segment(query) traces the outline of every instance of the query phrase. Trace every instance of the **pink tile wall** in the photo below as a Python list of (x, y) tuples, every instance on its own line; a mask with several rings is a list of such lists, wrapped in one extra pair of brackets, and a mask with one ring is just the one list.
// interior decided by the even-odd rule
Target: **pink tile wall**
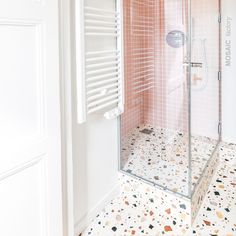
[(188, 108), (186, 71), (183, 71), (183, 63), (186, 52), (186, 47), (178, 49), (172, 48), (168, 46), (165, 39), (167, 33), (171, 30), (179, 30), (186, 31), (187, 26), (186, 17), (186, 12), (187, 6), (184, 1), (174, 0), (170, 0), (166, 1), (162, 0), (124, 0), (125, 58), (125, 111), (121, 119), (122, 131), (122, 135), (126, 135), (131, 130), (137, 126), (143, 124), (149, 124), (160, 127), (177, 130), (186, 130), (188, 122)]
[(187, 1), (171, 0), (163, 0), (156, 4), (155, 13), (155, 20), (157, 27), (155, 27), (155, 35), (156, 39), (155, 50), (155, 80), (156, 84), (153, 96), (154, 106), (154, 114), (152, 120), (148, 119), (146, 122), (156, 126), (179, 131), (186, 131), (188, 127), (188, 95), (187, 72), (185, 67), (183, 67), (183, 62), (186, 61), (185, 57), (187, 54), (187, 45), (179, 48), (174, 48), (169, 46), (166, 41), (166, 36), (170, 31), (177, 30), (184, 32), (186, 34), (188, 25), (187, 12), (188, 7), (187, 5)]
[[(125, 78), (124, 82), (125, 90), (125, 103), (124, 112), (122, 116), (121, 117), (121, 136), (125, 136), (135, 125), (138, 125), (141, 121), (142, 123), (142, 107), (140, 106), (133, 107), (129, 106), (130, 100), (134, 100), (129, 92), (130, 88), (129, 83), (130, 85), (131, 70), (129, 69), (131, 66), (131, 59), (130, 55), (131, 47), (131, 43), (130, 26), (129, 28), (130, 22), (130, 15), (131, 13), (129, 9), (130, 9), (130, 1), (126, 0), (124, 2), (124, 11), (123, 15), (124, 19), (124, 68), (124, 74)], [(136, 124), (133, 126), (132, 123)]]
[[(131, 130), (135, 127), (139, 125), (144, 123), (144, 114), (143, 110), (144, 100), (144, 93), (135, 93), (134, 88), (134, 84), (136, 83), (135, 78), (142, 75), (138, 65), (139, 61), (135, 55), (138, 54), (137, 49), (141, 49), (144, 47), (145, 41), (141, 35), (137, 35), (136, 31), (133, 29), (137, 29), (138, 32), (142, 30), (142, 28), (133, 28), (132, 26), (134, 25), (133, 21), (138, 18), (143, 13), (144, 5), (140, 5), (134, 0), (124, 0), (124, 37), (125, 43), (124, 47), (125, 59), (125, 72), (124, 70), (125, 78), (125, 111), (121, 118), (122, 132), (123, 135), (127, 134)], [(138, 3), (142, 1), (137, 0)]]

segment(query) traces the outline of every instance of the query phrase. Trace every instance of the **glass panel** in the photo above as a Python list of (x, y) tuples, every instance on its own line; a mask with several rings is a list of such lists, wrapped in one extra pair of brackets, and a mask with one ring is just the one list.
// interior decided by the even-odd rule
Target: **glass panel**
[(209, 1), (203, 0), (192, 0), (192, 39), (191, 62), (192, 60), (191, 75), (191, 134), (192, 168), (192, 191), (198, 183), (203, 175), (204, 170), (207, 164), (210, 160), (218, 143), (219, 137), (218, 131), (219, 117), (219, 83), (218, 79), (219, 63), (219, 25), (218, 21), (219, 9), (219, 0), (213, 0)]
[(124, 0), (124, 28), (125, 46), (124, 50), (125, 56), (125, 111), (121, 118), (121, 170), (150, 182), (164, 188), (185, 196), (190, 196), (190, 190), (189, 167), (190, 162), (189, 153), (189, 104), (188, 47), (189, 29), (188, 0)]

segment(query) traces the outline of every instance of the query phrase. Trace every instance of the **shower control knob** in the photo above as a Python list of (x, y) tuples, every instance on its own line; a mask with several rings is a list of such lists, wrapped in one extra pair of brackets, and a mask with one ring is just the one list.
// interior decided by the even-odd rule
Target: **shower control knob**
[(190, 63), (191, 65), (191, 67), (194, 67), (197, 68), (195, 67), (202, 68), (203, 64), (203, 63), (194, 62), (188, 63), (190, 62), (184, 62), (183, 65), (185, 66), (189, 66)]

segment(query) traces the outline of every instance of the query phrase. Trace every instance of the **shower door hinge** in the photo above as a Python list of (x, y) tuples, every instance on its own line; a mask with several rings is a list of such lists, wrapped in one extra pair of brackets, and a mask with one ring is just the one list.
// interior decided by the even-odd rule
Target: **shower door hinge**
[(220, 82), (222, 78), (222, 74), (221, 71), (218, 71), (218, 79)]
[(219, 122), (218, 127), (218, 134), (221, 135), (222, 131), (222, 124), (223, 123)]
[(220, 12), (218, 18), (218, 23), (221, 23), (222, 21), (222, 16)]

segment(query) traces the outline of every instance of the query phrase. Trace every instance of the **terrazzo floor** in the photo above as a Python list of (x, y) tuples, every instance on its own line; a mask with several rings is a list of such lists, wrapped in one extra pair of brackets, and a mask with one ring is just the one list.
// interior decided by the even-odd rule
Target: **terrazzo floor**
[[(188, 196), (189, 188), (188, 184), (189, 180), (189, 164), (188, 135), (179, 132), (175, 132), (160, 128), (149, 126), (151, 125), (142, 125), (131, 131), (126, 137), (122, 139), (121, 150), (121, 169), (131, 174), (173, 191)], [(208, 160), (210, 159), (218, 141), (205, 137), (197, 136), (193, 136), (191, 140), (192, 145), (191, 149), (192, 153), (191, 163), (192, 167), (191, 177), (192, 191), (200, 179)], [(153, 132), (147, 134), (140, 132), (145, 129)]]
[(168, 235), (179, 236), (183, 235), (192, 236), (236, 236), (236, 150), (236, 146), (232, 145), (225, 145), (221, 148), (220, 155), (221, 160), (216, 173), (212, 180), (209, 190), (205, 198), (201, 208), (193, 226), (193, 228), (189, 228), (188, 219), (188, 210), (183, 200), (177, 198), (169, 202), (168, 199), (168, 194), (163, 191), (159, 192), (153, 187), (135, 179), (122, 175), (120, 179), (121, 183), (121, 194), (111, 202), (97, 217), (93, 222), (82, 234), (82, 236), (94, 236), (98, 235), (103, 236), (142, 236), (147, 235), (151, 236)]

